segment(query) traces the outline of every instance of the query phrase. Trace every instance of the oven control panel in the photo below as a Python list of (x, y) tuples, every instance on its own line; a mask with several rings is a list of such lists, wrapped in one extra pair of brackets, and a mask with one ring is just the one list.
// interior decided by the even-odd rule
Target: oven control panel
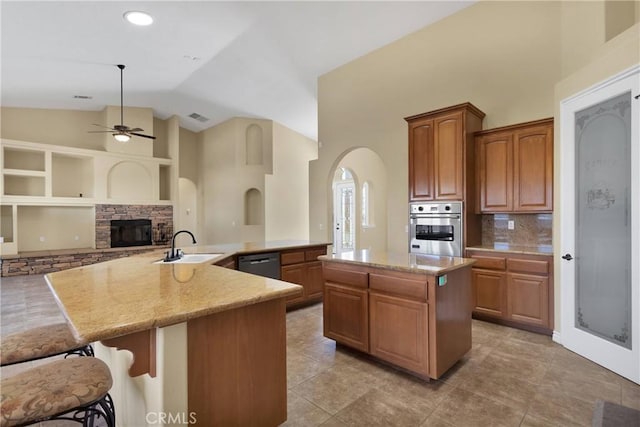
[(462, 213), (462, 202), (448, 202), (444, 203), (440, 202), (441, 203), (414, 203), (410, 204), (410, 213), (414, 215), (417, 214), (432, 214), (455, 213)]

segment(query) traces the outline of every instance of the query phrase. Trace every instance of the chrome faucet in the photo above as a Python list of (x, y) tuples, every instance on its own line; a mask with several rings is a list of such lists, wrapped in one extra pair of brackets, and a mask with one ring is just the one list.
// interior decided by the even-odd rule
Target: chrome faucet
[(192, 238), (192, 243), (195, 244), (197, 243), (195, 237), (190, 231), (186, 230), (180, 230), (173, 235), (172, 240), (171, 247), (171, 251), (166, 253), (164, 260), (166, 262), (175, 261), (183, 257), (183, 252), (179, 249), (175, 250), (175, 242), (176, 236), (182, 233), (188, 233)]

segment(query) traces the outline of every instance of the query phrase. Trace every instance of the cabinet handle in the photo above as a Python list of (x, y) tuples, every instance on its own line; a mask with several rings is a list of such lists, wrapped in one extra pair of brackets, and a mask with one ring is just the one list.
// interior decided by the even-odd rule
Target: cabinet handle
[(563, 257), (562, 255), (562, 259), (564, 259), (568, 261), (569, 261), (573, 259), (572, 255), (567, 253)]

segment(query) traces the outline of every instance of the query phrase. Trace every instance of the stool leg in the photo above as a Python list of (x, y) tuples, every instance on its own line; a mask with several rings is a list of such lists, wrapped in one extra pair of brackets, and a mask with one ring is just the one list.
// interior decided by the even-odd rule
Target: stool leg
[(65, 358), (65, 360), (68, 356), (72, 355), (83, 356), (94, 357), (94, 352), (93, 348), (90, 344), (83, 347), (72, 350), (66, 353)]

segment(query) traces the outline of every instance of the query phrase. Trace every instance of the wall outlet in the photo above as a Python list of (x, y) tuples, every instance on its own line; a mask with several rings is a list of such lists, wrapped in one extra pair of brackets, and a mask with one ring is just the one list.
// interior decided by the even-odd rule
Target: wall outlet
[(74, 235), (74, 240), (77, 241), (80, 239), (78, 235), (76, 235), (75, 237)]
[(39, 239), (40, 242), (45, 242), (45, 238), (44, 236), (40, 236)]
[(515, 228), (515, 221), (513, 220), (509, 220), (508, 223), (508, 229), (510, 230), (514, 230)]
[(324, 226), (321, 222), (319, 225), (319, 230), (324, 230)]

